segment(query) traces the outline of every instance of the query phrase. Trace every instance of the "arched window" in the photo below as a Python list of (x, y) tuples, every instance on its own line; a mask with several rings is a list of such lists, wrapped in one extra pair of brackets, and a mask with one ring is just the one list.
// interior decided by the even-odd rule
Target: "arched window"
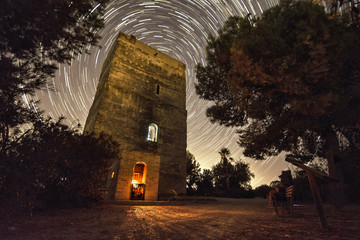
[(155, 123), (151, 123), (148, 128), (148, 132), (147, 139), (149, 141), (157, 142), (158, 128), (158, 127)]

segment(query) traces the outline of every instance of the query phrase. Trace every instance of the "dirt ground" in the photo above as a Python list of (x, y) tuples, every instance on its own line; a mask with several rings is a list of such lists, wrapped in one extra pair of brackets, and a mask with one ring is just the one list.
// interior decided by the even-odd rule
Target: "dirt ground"
[(131, 239), (153, 240), (160, 239), (360, 239), (360, 205), (347, 206), (340, 212), (333, 212), (325, 208), (329, 227), (329, 231), (322, 231), (313, 205), (296, 205), (294, 215), (290, 216), (284, 212), (277, 216), (265, 199), (213, 199), (196, 198), (183, 201), (159, 202), (122, 202), (106, 204), (88, 209), (55, 210), (37, 213), (32, 217), (13, 219), (6, 221), (0, 219), (0, 240), (41, 240), (80, 239), (93, 240), (102, 239), (106, 240)]

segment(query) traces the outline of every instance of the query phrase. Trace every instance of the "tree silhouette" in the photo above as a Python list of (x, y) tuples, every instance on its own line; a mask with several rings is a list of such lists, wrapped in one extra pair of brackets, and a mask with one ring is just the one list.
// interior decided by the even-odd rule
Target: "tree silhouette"
[(230, 162), (232, 162), (234, 161), (233, 158), (229, 157), (231, 156), (231, 153), (229, 149), (227, 148), (222, 148), (219, 152), (221, 159), (220, 163), (225, 171), (225, 176), (224, 176), (226, 180), (226, 189), (227, 191), (230, 187), (230, 171), (232, 170), (228, 169), (232, 166)]
[[(0, 156), (6, 152), (10, 142), (18, 137), (19, 126), (25, 123), (34, 121), (39, 116), (34, 109), (29, 109), (22, 99), (25, 94), (32, 96), (36, 90), (44, 87), (48, 79), (54, 76), (57, 63), (69, 63), (78, 54), (86, 52), (89, 45), (97, 45), (99, 38), (98, 31), (103, 25), (102, 15), (108, 0), (84, 0), (74, 1), (40, 0), (35, 2), (26, 0), (6, 0), (1, 3), (0, 14), (0, 130)], [(47, 88), (52, 89), (51, 84), (47, 83)]]
[(96, 138), (92, 136), (84, 136), (78, 133), (79, 128), (70, 128), (62, 123), (62, 117), (57, 121), (43, 117), (41, 112), (33, 102), (25, 103), (23, 96), (32, 97), (36, 90), (46, 87), (52, 91), (54, 87), (47, 81), (54, 76), (58, 63), (70, 64), (73, 58), (82, 53), (88, 53), (89, 46), (98, 44), (99, 36), (98, 31), (103, 25), (103, 14), (108, 0), (83, 0), (75, 1), (41, 0), (37, 1), (21, 0), (6, 0), (1, 3), (0, 14), (0, 164), (0, 189), (1, 213), (37, 208), (53, 205), (80, 205), (85, 202), (101, 198), (102, 177), (106, 175), (108, 158), (114, 158), (118, 149), (116, 144), (109, 137), (101, 135)]
[(249, 165), (245, 163), (240, 160), (236, 161), (232, 158), (231, 159), (231, 154), (230, 150), (226, 148), (222, 148), (219, 152), (221, 159), (219, 163), (215, 165), (212, 169), (212, 173), (214, 178), (215, 188), (221, 191), (224, 191), (226, 196), (233, 197), (240, 197), (241, 195), (245, 196), (247, 195), (242, 193), (245, 191), (251, 190), (251, 186), (249, 184), (251, 177), (254, 177), (254, 174), (250, 172)]
[(202, 195), (208, 196), (211, 195), (212, 192), (214, 187), (213, 184), (213, 178), (214, 180), (213, 172), (209, 169), (203, 169), (202, 173), (200, 173), (200, 181), (198, 185), (198, 190), (197, 192)]
[(195, 156), (188, 151), (187, 152), (186, 157), (187, 161), (186, 168), (187, 175), (186, 176), (187, 192), (189, 195), (193, 195), (196, 190), (200, 180), (200, 170), (201, 172), (200, 164), (196, 161)]
[(34, 127), (28, 130), (23, 136), (19, 142), (13, 144), (7, 155), (2, 159), (2, 165), (0, 169), (0, 198), (2, 214), (6, 214), (41, 208), (65, 206), (82, 206), (93, 202), (100, 201), (103, 197), (104, 192), (105, 180), (112, 159), (116, 158), (118, 153), (118, 144), (113, 141), (110, 136), (102, 134), (98, 136), (88, 135), (83, 135), (79, 133), (79, 127), (71, 128), (64, 124), (62, 118), (57, 121), (48, 118), (34, 123)]
[(198, 65), (196, 74), (198, 81), (195, 88), (199, 97), (215, 102), (207, 111), (207, 116), (213, 121), (228, 126), (243, 127), (238, 129), (240, 146), (245, 148), (244, 155), (263, 160), (266, 156), (277, 155), (284, 150), (304, 161), (309, 161), (316, 157), (326, 157), (330, 175), (340, 181), (329, 183), (334, 202), (341, 203), (343, 177), (340, 173), (341, 166), (346, 159), (340, 158), (339, 132), (347, 128), (358, 126), (360, 119), (360, 50), (359, 43), (360, 37), (359, 28), (349, 25), (341, 17), (331, 17), (325, 12), (323, 7), (306, 0), (299, 1), (281, 0), (279, 5), (264, 12), (261, 18), (243, 17), (231, 17), (220, 30), (217, 38), (209, 37), (207, 48), (207, 66)]
[(264, 184), (260, 186), (259, 186), (254, 189), (254, 194), (257, 198), (258, 197), (266, 198), (268, 194), (272, 188), (268, 185)]

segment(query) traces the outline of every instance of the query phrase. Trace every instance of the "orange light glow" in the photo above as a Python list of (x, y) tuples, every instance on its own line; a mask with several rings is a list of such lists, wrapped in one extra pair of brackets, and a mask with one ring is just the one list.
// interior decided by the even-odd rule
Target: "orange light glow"
[(133, 183), (141, 184), (145, 184), (146, 176), (147, 169), (145, 164), (143, 163), (137, 163), (134, 167), (133, 171), (132, 182)]
[(133, 173), (131, 185), (130, 199), (133, 200), (144, 200), (145, 198), (145, 185), (147, 168), (145, 164), (146, 163), (138, 163), (134, 166), (133, 171)]
[(132, 180), (132, 184), (138, 184), (138, 181), (136, 180)]

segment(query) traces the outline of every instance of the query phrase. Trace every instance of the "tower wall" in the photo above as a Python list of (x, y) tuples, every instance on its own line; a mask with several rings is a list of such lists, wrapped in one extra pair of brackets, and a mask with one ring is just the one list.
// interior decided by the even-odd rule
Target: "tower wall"
[[(146, 187), (145, 200), (154, 200), (169, 195), (172, 188), (179, 194), (185, 194), (186, 160), (186, 110), (185, 105), (186, 95), (185, 65), (178, 61), (150, 47), (130, 36), (120, 33), (104, 63), (93, 105), (90, 110), (85, 126), (85, 132), (93, 132), (97, 133), (104, 132), (111, 135), (119, 143), (122, 151), (115, 195), (115, 199), (129, 199), (132, 172), (136, 163), (141, 162), (145, 163), (148, 169), (146, 180)], [(148, 127), (152, 122), (158, 126), (158, 137), (157, 142), (147, 141)]]

